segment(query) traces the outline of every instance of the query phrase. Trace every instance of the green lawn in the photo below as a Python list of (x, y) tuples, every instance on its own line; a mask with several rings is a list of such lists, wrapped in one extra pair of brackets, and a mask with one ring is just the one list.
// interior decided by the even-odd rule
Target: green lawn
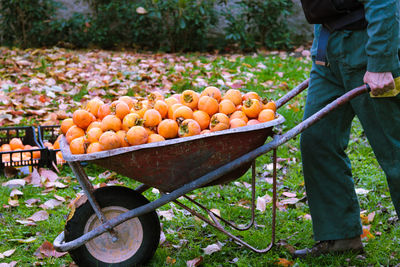
[[(371, 222), (365, 222), (374, 238), (364, 239), (365, 254), (359, 256), (350, 254), (325, 256), (313, 259), (293, 259), (289, 251), (291, 247), (302, 248), (313, 244), (311, 225), (303, 181), (298, 136), (279, 148), (278, 156), (281, 160), (278, 172), (278, 202), (286, 199), (289, 192), (301, 200), (294, 204), (280, 205), (277, 213), (276, 246), (266, 254), (257, 254), (236, 244), (226, 236), (189, 215), (173, 203), (159, 208), (165, 211), (172, 210), (174, 217), (171, 221), (166, 217), (160, 218), (166, 239), (147, 266), (186, 266), (187, 261), (203, 256), (203, 266), (274, 266), (281, 260), (281, 266), (394, 266), (400, 263), (400, 233), (399, 224), (395, 222), (395, 212), (391, 202), (385, 177), (374, 156), (358, 120), (354, 120), (348, 152), (352, 163), (356, 187), (370, 191), (358, 197), (364, 215), (375, 214)], [(114, 92), (133, 95), (158, 86), (165, 87), (161, 75), (169, 78), (169, 88), (177, 92), (190, 88), (199, 91), (205, 88), (198, 79), (225, 90), (229, 88), (229, 82), (235, 84), (240, 80), (242, 91), (256, 91), (261, 95), (275, 100), (307, 78), (311, 63), (308, 59), (285, 54), (253, 55), (199, 55), (195, 54), (173, 55), (143, 55), (147, 65), (153, 59), (151, 68), (141, 65), (140, 55), (135, 55), (133, 60), (125, 59), (123, 68), (117, 58), (122, 56), (116, 52), (100, 52), (104, 54), (95, 59), (95, 63), (104, 62), (114, 75), (110, 81), (120, 81), (116, 86), (100, 86), (95, 93), (103, 89), (109, 99), (116, 98)], [(12, 189), (0, 186), (0, 253), (16, 248), (13, 254), (0, 260), (5, 263), (16, 261), (18, 266), (68, 266), (72, 261), (68, 254), (61, 257), (39, 257), (35, 252), (45, 240), (52, 242), (63, 229), (69, 211), (68, 204), (81, 190), (69, 166), (60, 166), (60, 181), (68, 187), (48, 190), (30, 185), (17, 188), (24, 194), (17, 197), (19, 206), (13, 207), (8, 205)], [(210, 208), (218, 209), (222, 216), (241, 224), (246, 224), (250, 216), (250, 210), (243, 207), (252, 196), (245, 184), (250, 182), (251, 174), (249, 170), (243, 177), (227, 185), (209, 187), (190, 192), (199, 202)], [(4, 49), (0, 75), (16, 84), (29, 82), (33, 74), (40, 72), (50, 77), (55, 69), (64, 74), (72, 70), (46, 59), (41, 52), (35, 54), (31, 51), (17, 51), (15, 55)], [(271, 203), (264, 212), (257, 210), (256, 227), (244, 232), (233, 231), (255, 247), (262, 248), (269, 244), (271, 233)], [(285, 132), (301, 121), (305, 100), (305, 92), (278, 111), (287, 121), (275, 130)], [(272, 185), (268, 182), (271, 175), (267, 165), (271, 163), (271, 154), (257, 158), (257, 196), (272, 195)], [(61, 205), (53, 209), (48, 209), (49, 219), (37, 222), (35, 226), (26, 226), (16, 221), (25, 219), (43, 208), (38, 207), (48, 200), (55, 199), (55, 195), (65, 198)], [(85, 102), (87, 92), (94, 92), (83, 78), (77, 81), (80, 90), (72, 96), (66, 91), (56, 93), (58, 97), (68, 104), (67, 113), (76, 108), (80, 101)], [(16, 56), (43, 63), (29, 69), (29, 74), (16, 77), (6, 73)], [(95, 179), (91, 182), (96, 185), (110, 181), (100, 175), (106, 171), (94, 165), (87, 165), (84, 170)], [(86, 52), (62, 51), (67, 63), (79, 61)], [(112, 180), (134, 189), (139, 183), (122, 176), (116, 176)], [(210, 255), (206, 255), (203, 248), (221, 241), (222, 249)], [(26, 115), (18, 123), (41, 123), (45, 116), (34, 117)], [(154, 200), (160, 195), (151, 189), (143, 194), (150, 200)], [(29, 199), (40, 199), (31, 207), (27, 207), (24, 202)], [(127, 81), (135, 82), (136, 86), (117, 89)], [(0, 92), (10, 97), (12, 90), (3, 86)], [(56, 110), (58, 101), (50, 101), (47, 106)], [(174, 68), (174, 64), (185, 66), (178, 73)], [(0, 175), (0, 184), (9, 179)], [(287, 259), (290, 265), (285, 265), (281, 259)], [(149, 71), (147, 79), (141, 71)], [(61, 86), (66, 81), (55, 80)], [(7, 109), (1, 102), (0, 109)], [(81, 74), (86, 71), (81, 66)]]

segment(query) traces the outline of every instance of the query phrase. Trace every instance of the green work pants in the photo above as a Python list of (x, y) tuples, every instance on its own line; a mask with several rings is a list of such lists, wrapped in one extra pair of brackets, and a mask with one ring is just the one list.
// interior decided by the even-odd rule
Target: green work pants
[[(398, 216), (400, 215), (400, 95), (389, 98), (371, 98), (368, 93), (357, 97), (348, 103), (333, 111), (320, 121), (303, 132), (301, 139), (301, 147), (304, 176), (308, 201), (312, 218), (314, 235), (315, 240), (333, 240), (353, 237), (361, 234), (360, 209), (354, 186), (351, 170), (351, 163), (345, 152), (349, 141), (352, 120), (357, 116), (360, 121), (371, 146), (379, 163), (386, 175), (392, 200)], [(328, 67), (313, 64), (310, 76), (310, 80), (304, 117), (307, 118), (338, 97), (352, 89), (363, 84), (363, 77), (366, 71), (366, 57), (364, 49), (367, 36), (365, 32), (340, 31), (334, 33), (330, 36), (327, 53)], [(397, 78), (400, 74), (397, 69), (392, 75)]]

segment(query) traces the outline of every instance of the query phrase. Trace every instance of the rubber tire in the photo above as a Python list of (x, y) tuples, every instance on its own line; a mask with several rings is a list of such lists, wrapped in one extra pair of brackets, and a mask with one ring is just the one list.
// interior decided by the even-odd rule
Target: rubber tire
[[(78, 266), (86, 267), (91, 266), (135, 266), (144, 264), (150, 260), (154, 254), (158, 246), (161, 232), (159, 219), (156, 212), (154, 211), (138, 217), (143, 229), (143, 241), (138, 250), (132, 257), (122, 262), (110, 264), (100, 261), (91, 255), (84, 244), (76, 249), (69, 251), (70, 256)], [(100, 188), (94, 191), (94, 195), (100, 206), (103, 208), (110, 206), (119, 206), (131, 210), (150, 202), (145, 197), (133, 190), (122, 186), (111, 186)], [(85, 226), (90, 217), (95, 213), (88, 200), (84, 204), (77, 208), (72, 218), (66, 223), (64, 232), (66, 241), (69, 242), (83, 235)]]

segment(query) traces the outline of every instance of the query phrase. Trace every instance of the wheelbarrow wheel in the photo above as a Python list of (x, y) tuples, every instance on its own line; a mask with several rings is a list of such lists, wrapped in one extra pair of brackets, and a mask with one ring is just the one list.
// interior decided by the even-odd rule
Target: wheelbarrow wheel
[[(107, 232), (89, 241), (76, 249), (69, 251), (71, 258), (80, 266), (134, 266), (143, 264), (152, 258), (159, 244), (160, 232), (160, 223), (156, 212), (154, 211), (129, 220), (113, 228), (116, 233), (117, 240), (113, 239), (112, 235)], [(98, 189), (93, 193), (107, 219), (110, 219), (130, 210), (149, 203), (147, 199), (140, 194), (131, 189), (119, 186), (111, 186)], [(67, 221), (64, 232), (66, 242), (71, 241), (94, 229), (101, 224), (89, 202), (87, 201), (76, 209), (71, 219)]]

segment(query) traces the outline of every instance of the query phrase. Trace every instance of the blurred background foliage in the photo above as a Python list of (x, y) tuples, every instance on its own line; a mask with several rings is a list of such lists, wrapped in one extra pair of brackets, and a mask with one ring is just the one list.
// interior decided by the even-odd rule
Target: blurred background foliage
[(213, 0), (121, 0), (117, 1), (105, 0), (83, 0), (90, 8), (90, 12), (84, 13), (75, 12), (66, 19), (58, 15), (60, 10), (65, 8), (62, 3), (56, 0), (0, 0), (0, 39), (1, 45), (22, 47), (60, 46), (70, 48), (97, 48), (110, 49), (131, 48), (141, 50), (172, 52), (203, 51), (221, 50), (226, 51), (238, 50), (245, 51), (254, 51), (259, 48), (274, 49), (289, 49), (303, 41), (296, 33), (288, 27), (287, 18), (292, 14), (293, 0), (245, 0), (241, 1)]

